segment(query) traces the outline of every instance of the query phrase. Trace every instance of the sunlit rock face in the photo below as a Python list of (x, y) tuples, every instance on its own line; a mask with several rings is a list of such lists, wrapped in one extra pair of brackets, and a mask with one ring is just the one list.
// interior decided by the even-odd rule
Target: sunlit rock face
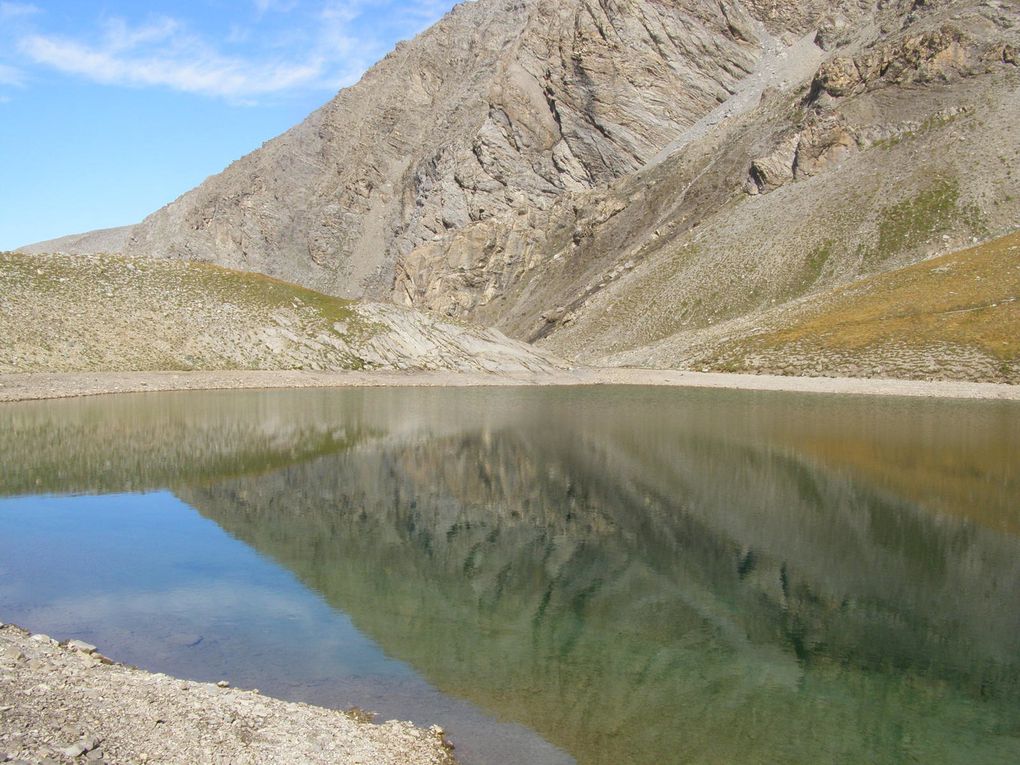
[(133, 253), (207, 260), (268, 273), (343, 296), (388, 297), (397, 257), (433, 239), (510, 209), (544, 208), (564, 192), (604, 184), (634, 170), (725, 97), (759, 57), (755, 17), (737, 6), (712, 7), (695, 2), (523, 0), (484, 0), (460, 5), (434, 27), (392, 52), (362, 79), (297, 126), (147, 219), (132, 232), (126, 249)]

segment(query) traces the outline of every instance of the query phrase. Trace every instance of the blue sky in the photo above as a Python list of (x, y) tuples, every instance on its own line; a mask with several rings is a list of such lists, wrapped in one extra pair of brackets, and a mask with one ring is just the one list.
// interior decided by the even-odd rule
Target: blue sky
[(80, 231), (134, 223), (297, 122), (363, 73), (396, 44), (429, 26), (454, 5), (454, 0), (198, 0), (193, 2), (61, 1), (0, 0), (0, 250)]

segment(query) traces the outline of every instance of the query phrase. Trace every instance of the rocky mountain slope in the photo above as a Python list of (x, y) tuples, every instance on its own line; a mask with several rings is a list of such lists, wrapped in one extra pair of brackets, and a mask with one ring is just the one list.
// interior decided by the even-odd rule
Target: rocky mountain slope
[[(762, 21), (767, 18), (776, 32), (805, 29), (819, 19), (823, 3), (789, 4), (778, 17), (771, 3), (731, 3), (569, 0), (565, 2), (485, 0), (458, 5), (445, 19), (410, 43), (403, 44), (366, 74), (364, 79), (292, 129), (133, 228), (125, 246), (130, 253), (204, 260), (274, 275), (346, 297), (388, 297), (397, 257), (429, 241), (511, 209), (544, 209), (564, 193), (602, 186), (638, 169), (734, 91), (769, 46), (776, 45)], [(91, 247), (92, 240), (62, 243), (72, 250)]]
[[(213, 262), (285, 278), (336, 296), (378, 298), (489, 326), (585, 363), (678, 367), (716, 365), (718, 342), (756, 333), (775, 309), (1017, 228), (1020, 198), (1012, 192), (1020, 166), (1020, 57), (1020, 16), (1014, 3), (998, 0), (843, 0), (833, 3), (780, 0), (516, 0), (481, 0), (457, 6), (442, 22), (394, 52), (307, 120), (129, 230), (122, 249), (130, 254)], [(808, 373), (840, 370), (823, 358), (820, 362), (766, 365)], [(1013, 379), (980, 365), (956, 365), (971, 379)], [(908, 362), (883, 368), (886, 373), (925, 377), (927, 366)], [(968, 357), (975, 343), (956, 337), (953, 354)], [(67, 248), (87, 251), (98, 244), (86, 236)]]
[[(678, 367), (703, 365), (712, 359), (706, 353), (736, 321), (750, 334), (772, 308), (944, 252), (1017, 227), (1020, 201), (1012, 191), (1020, 164), (1020, 140), (1014, 126), (1020, 110), (1020, 79), (1014, 57), (1020, 15), (1004, 6), (957, 2), (911, 7), (891, 3), (859, 26), (832, 21), (820, 35), (789, 49), (759, 97), (749, 102), (741, 93), (719, 107), (690, 137), (608, 188), (566, 196), (548, 209), (481, 223), (414, 251), (402, 260), (395, 284), (394, 298), (430, 310), (483, 322), (588, 363)], [(907, 364), (895, 374), (924, 375), (926, 370)], [(795, 58), (817, 62), (799, 82), (793, 76), (806, 71)], [(848, 83), (837, 83), (842, 66), (851, 72)], [(830, 54), (814, 41), (836, 47)]]
[(459, 5), (439, 24), (386, 57), (356, 86), (345, 91), (298, 126), (157, 213), (131, 231), (127, 252), (203, 260), (274, 275), (345, 297), (388, 297), (397, 258), (436, 238), (510, 210), (545, 208), (565, 192), (601, 186), (637, 169), (729, 94), (753, 67), (760, 53), (756, 19), (741, 5), (710, 6), (701, 2), (664, 3), (635, 0), (605, 4), (589, 0), (484, 1)]
[(417, 369), (501, 372), (547, 371), (563, 366), (553, 356), (492, 331), (434, 319), (415, 311), (384, 304), (358, 303), (334, 298), (280, 281), (203, 264), (112, 256), (32, 256), (0, 253), (0, 372), (231, 369)]

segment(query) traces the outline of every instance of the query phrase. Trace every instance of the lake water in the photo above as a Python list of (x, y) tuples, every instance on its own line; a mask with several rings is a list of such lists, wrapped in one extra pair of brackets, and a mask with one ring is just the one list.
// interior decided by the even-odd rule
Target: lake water
[(1007, 402), (961, 402), (698, 390), (592, 387), (588, 388), (384, 389), (146, 394), (0, 406), (0, 618), (64, 639), (83, 638), (120, 661), (197, 680), (228, 680), (274, 695), (446, 727), (465, 765), (580, 763), (1020, 763), (1020, 405)]

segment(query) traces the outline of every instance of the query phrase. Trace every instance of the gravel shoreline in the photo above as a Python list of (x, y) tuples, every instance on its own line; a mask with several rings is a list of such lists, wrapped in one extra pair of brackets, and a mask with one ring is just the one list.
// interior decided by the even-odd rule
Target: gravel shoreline
[(191, 390), (401, 386), (402, 387), (550, 385), (631, 385), (722, 388), (728, 389), (940, 398), (1020, 400), (1020, 386), (960, 381), (775, 376), (626, 368), (579, 368), (547, 373), (494, 374), (446, 372), (366, 372), (240, 371), (55, 373), (0, 374), (0, 402), (76, 397), (124, 392)]
[(423, 730), (408, 722), (390, 721), (377, 725), (340, 711), (266, 697), (253, 690), (232, 689), (226, 685), (185, 681), (115, 663), (98, 653), (93, 646), (77, 641), (60, 643), (44, 635), (33, 635), (17, 626), (0, 624), (0, 762), (32, 763), (87, 763), (91, 765), (122, 763), (328, 763), (344, 765), (455, 765), (439, 727)]

